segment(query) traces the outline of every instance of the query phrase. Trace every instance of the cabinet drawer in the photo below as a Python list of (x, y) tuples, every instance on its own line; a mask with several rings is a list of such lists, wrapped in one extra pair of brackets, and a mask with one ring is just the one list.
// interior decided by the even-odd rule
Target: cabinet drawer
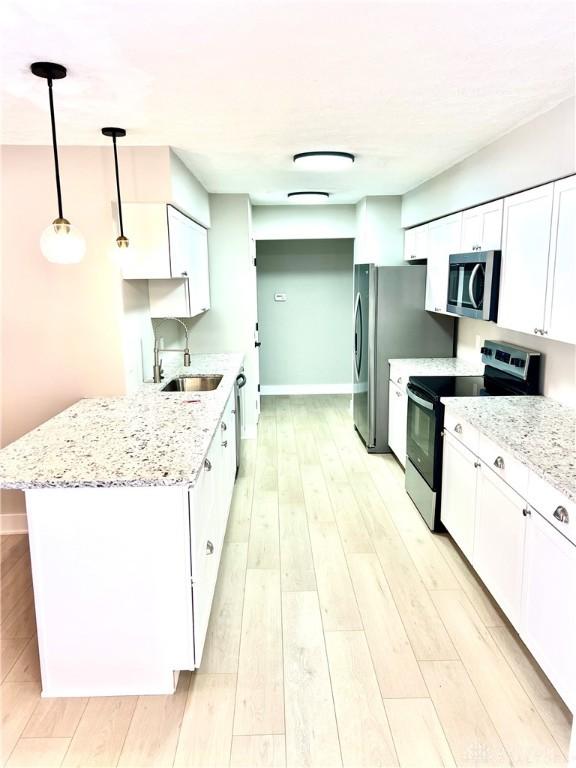
[(576, 504), (551, 486), (544, 480), (532, 472), (529, 472), (527, 498), (530, 504), (550, 523), (573, 543), (576, 544)]
[(190, 535), (192, 578), (194, 582), (199, 577), (201, 566), (205, 556), (207, 536), (210, 522), (215, 516), (215, 508), (217, 488), (217, 463), (214, 458), (214, 447), (212, 446), (205, 459), (198, 479), (195, 485), (189, 492)]
[(478, 453), (479, 433), (475, 428), (471, 426), (456, 414), (452, 413), (447, 409), (444, 416), (444, 430), (453, 435), (469, 449), (474, 453)]
[(525, 497), (528, 489), (528, 478), (529, 472), (528, 468), (516, 459), (508, 452), (500, 447), (484, 435), (480, 435), (478, 450), (478, 455), (486, 465), (518, 493)]

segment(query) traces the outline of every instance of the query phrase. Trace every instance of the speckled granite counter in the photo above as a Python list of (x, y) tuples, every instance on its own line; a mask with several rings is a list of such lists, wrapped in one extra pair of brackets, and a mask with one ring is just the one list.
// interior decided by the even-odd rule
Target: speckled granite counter
[(466, 376), (467, 375), (482, 375), (484, 372), (484, 365), (480, 362), (471, 362), (458, 358), (410, 358), (406, 359), (390, 359), (390, 365), (394, 372), (394, 376), (427, 375), (433, 376), (448, 375)]
[[(168, 486), (194, 483), (244, 360), (242, 354), (193, 354), (190, 368), (172, 368), (162, 384), (143, 384), (138, 392), (124, 397), (83, 399), (0, 451), (0, 487), (23, 490), (32, 488), (69, 487)], [(178, 373), (207, 373), (222, 374), (223, 378), (217, 389), (211, 392), (159, 392), (165, 382)]]
[(441, 398), (445, 406), (502, 448), (507, 450), (532, 471), (570, 499), (576, 502), (576, 410), (560, 404), (547, 397), (511, 397)]

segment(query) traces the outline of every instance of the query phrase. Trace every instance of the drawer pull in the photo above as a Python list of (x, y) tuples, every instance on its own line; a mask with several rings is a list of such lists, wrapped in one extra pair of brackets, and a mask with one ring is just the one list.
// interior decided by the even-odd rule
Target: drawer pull
[(204, 467), (206, 470), (207, 471), (211, 471), (212, 469), (212, 464), (209, 459), (206, 458), (204, 462)]
[(214, 551), (214, 546), (213, 544), (209, 539), (206, 544), (206, 554), (208, 555), (212, 555)]
[(531, 515), (531, 511), (527, 508), (524, 508), (522, 511), (523, 516), (527, 517)]
[(398, 382), (396, 383), (400, 385), (402, 382), (402, 377), (398, 377), (397, 381)]
[(462, 425), (458, 423), (458, 424), (455, 425), (454, 430), (457, 434), (461, 434), (463, 431)]
[(499, 456), (494, 460), (494, 466), (502, 470), (505, 468), (505, 463), (503, 457)]
[(564, 506), (558, 506), (553, 514), (554, 518), (563, 523), (568, 524), (569, 522), (569, 516), (568, 512)]
[(224, 440), (221, 445), (223, 446), (221, 447), (227, 448), (228, 444), (228, 441), (226, 440)]
[(402, 392), (397, 390), (396, 391), (396, 395), (397, 397), (401, 397), (402, 396)]
[(227, 426), (225, 422), (222, 422), (221, 425), (221, 429), (222, 431), (226, 431), (227, 430)]
[(474, 466), (475, 468), (479, 468), (481, 467), (481, 463), (476, 461), (474, 462)]

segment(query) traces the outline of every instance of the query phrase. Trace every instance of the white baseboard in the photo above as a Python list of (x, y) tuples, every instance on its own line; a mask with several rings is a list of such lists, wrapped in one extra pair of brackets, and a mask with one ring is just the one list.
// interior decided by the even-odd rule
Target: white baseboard
[(0, 534), (22, 533), (26, 533), (28, 529), (27, 518), (25, 511), (20, 513), (14, 513), (0, 514)]
[(295, 395), (352, 394), (352, 384), (345, 383), (343, 384), (324, 384), (302, 385), (293, 384), (277, 385), (261, 385), (261, 395)]

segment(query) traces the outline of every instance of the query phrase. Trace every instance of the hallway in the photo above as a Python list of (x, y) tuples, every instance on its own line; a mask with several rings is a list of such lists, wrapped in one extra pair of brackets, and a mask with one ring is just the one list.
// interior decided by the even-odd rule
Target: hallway
[(348, 396), (263, 397), (258, 441), (244, 441), (241, 472), (237, 483), (202, 666), (198, 673), (182, 673), (175, 696), (41, 700), (26, 537), (2, 537), (2, 637), (3, 759), (10, 766), (327, 766), (541, 766), (565, 764), (571, 718), (558, 697), (447, 536), (432, 536), (404, 492), (402, 470), (392, 455), (369, 456), (352, 430)]

